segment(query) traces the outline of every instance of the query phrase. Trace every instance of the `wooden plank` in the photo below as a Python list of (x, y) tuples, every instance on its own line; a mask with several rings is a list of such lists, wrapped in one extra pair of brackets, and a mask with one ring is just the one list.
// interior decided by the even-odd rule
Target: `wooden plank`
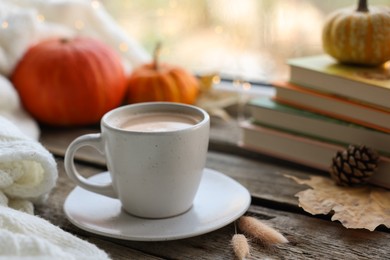
[[(49, 151), (55, 155), (62, 157), (64, 156), (67, 148), (72, 141), (78, 137), (82, 135), (94, 133), (98, 133), (100, 129), (94, 128), (53, 128), (43, 127), (41, 135), (39, 140)], [(105, 165), (105, 161), (104, 157), (96, 150), (90, 147), (83, 147), (76, 153), (75, 158), (79, 160), (100, 165)]]
[[(206, 167), (223, 173), (231, 177), (240, 183), (248, 189), (254, 199), (256, 199), (255, 203), (265, 203), (274, 204), (267, 206), (290, 208), (288, 210), (299, 211), (297, 198), (293, 197), (296, 193), (306, 188), (283, 175), (287, 174), (292, 175), (302, 178), (306, 178), (310, 174), (309, 172), (295, 171), (287, 167), (283, 167), (269, 163), (216, 152), (209, 152), (206, 163)], [(88, 168), (84, 171), (87, 177), (99, 171), (106, 171), (106, 166), (96, 167), (94, 168)], [(63, 168), (61, 161), (59, 169)], [(280, 189), (274, 187), (284, 187)]]
[[(289, 171), (279, 167), (275, 171), (275, 166), (271, 164), (260, 163), (254, 160), (219, 153), (209, 152), (206, 167), (219, 171), (235, 179), (249, 190), (255, 203), (275, 207), (282, 207), (289, 210), (303, 212), (298, 206), (297, 201), (294, 195), (306, 187), (296, 183), (292, 180), (283, 176), (285, 172), (302, 178), (306, 176), (305, 173)], [(62, 159), (58, 157), (58, 167), (60, 176), (57, 185), (50, 198), (53, 202), (54, 211), (46, 214), (53, 214), (62, 213), (62, 206), (64, 199), (64, 194), (67, 195), (75, 186), (65, 173)], [(105, 167), (95, 167), (78, 164), (77, 168), (86, 178), (92, 175), (106, 170)], [(41, 214), (44, 214), (44, 210)]]
[[(268, 249), (257, 245), (253, 246), (252, 255), (254, 259), (263, 259), (267, 258), (280, 259), (305, 259), (309, 258), (320, 259), (384, 259), (390, 254), (390, 234), (385, 232), (371, 232), (363, 230), (348, 230), (342, 227), (339, 223), (299, 214), (266, 208), (262, 206), (252, 206), (247, 213), (260, 219), (280, 230), (289, 240), (289, 244), (278, 246), (272, 249)], [(60, 177), (57, 185), (50, 195), (45, 205), (37, 206), (36, 213), (51, 222), (72, 233), (90, 240), (115, 257), (114, 259), (127, 259), (133, 256), (138, 257), (143, 256), (152, 258), (157, 257), (172, 259), (233, 259), (233, 254), (230, 247), (230, 240), (234, 232), (234, 225), (230, 224), (216, 231), (203, 235), (181, 240), (162, 242), (145, 242), (127, 241), (102, 237), (91, 234), (72, 225), (65, 217), (62, 208), (66, 196), (75, 186), (65, 175), (61, 160), (57, 160), (60, 171)], [(260, 192), (267, 193), (263, 190), (270, 183), (249, 176), (247, 181), (233, 169), (229, 173), (239, 176), (236, 178), (244, 182), (251, 181), (258, 182)], [(89, 166), (78, 165), (78, 170), (87, 177), (100, 171), (101, 169)], [(273, 182), (273, 189), (279, 191), (284, 187), (284, 183)], [(230, 158), (230, 165), (239, 170), (241, 164)], [(221, 164), (226, 164), (225, 160), (215, 156), (214, 166), (218, 167), (217, 158), (219, 158)], [(254, 169), (255, 163), (248, 168)], [(293, 196), (286, 193), (284, 196)], [(267, 175), (266, 169), (263, 175)]]
[[(233, 120), (228, 122), (223, 121), (218, 119), (214, 119), (211, 124), (211, 129), (209, 147), (209, 151), (215, 151), (228, 154), (237, 155), (245, 158), (249, 158), (269, 164), (273, 164), (276, 166), (281, 166), (285, 168), (291, 168), (297, 171), (304, 171), (316, 174), (323, 174), (323, 172), (299, 165), (261, 154), (239, 147), (238, 144), (240, 137), (241, 131), (238, 125), (238, 122)], [(43, 127), (40, 141), (49, 151), (58, 156), (63, 157), (67, 148), (72, 141), (79, 136), (91, 133), (98, 133), (99, 131), (98, 127), (82, 128), (51, 128)], [(82, 147), (75, 156), (77, 160), (104, 166), (105, 162), (104, 156), (94, 149), (90, 147)]]
[[(231, 139), (227, 138), (228, 132), (232, 131), (236, 133), (238, 131), (236, 123), (228, 123), (220, 122), (212, 127), (212, 136), (210, 140), (210, 145), (211, 149), (208, 154), (208, 158), (206, 167), (214, 169), (224, 173), (234, 178), (248, 188), (254, 198), (266, 201), (272, 201), (290, 206), (297, 207), (297, 202), (293, 195), (304, 188), (291, 180), (284, 177), (285, 173), (301, 177), (306, 177), (312, 174), (325, 174), (321, 172), (256, 153), (239, 148), (235, 143), (237, 136), (233, 134)], [(41, 141), (45, 147), (55, 154), (62, 157), (66, 148), (73, 139), (80, 135), (98, 131), (95, 129), (86, 129), (49, 129), (43, 132)], [(91, 147), (86, 147), (81, 149), (76, 155), (77, 160), (94, 164), (105, 169), (105, 161), (103, 156)], [(275, 183), (284, 187), (280, 190), (274, 189)]]
[[(51, 152), (59, 156), (64, 156), (66, 150), (70, 143), (79, 136), (91, 133), (98, 133), (99, 129), (95, 127), (83, 128), (56, 128), (42, 127), (42, 133), (39, 141)], [(240, 130), (236, 121), (225, 122), (218, 120), (214, 120), (211, 125), (210, 140), (210, 147), (215, 146), (212, 144), (216, 143), (218, 147), (225, 146), (232, 147), (236, 147), (239, 139)], [(94, 149), (86, 148), (81, 150), (75, 155), (78, 160), (100, 164), (104, 164), (104, 157)]]
[(214, 152), (209, 152), (206, 167), (219, 171), (233, 178), (247, 188), (251, 194), (252, 198), (260, 200), (264, 203), (268, 201), (276, 206), (293, 207), (296, 212), (298, 209), (298, 202), (294, 195), (305, 188), (305, 186), (299, 185), (292, 180), (283, 175), (288, 174), (303, 178), (307, 178), (310, 172), (294, 171), (287, 167), (254, 159), (250, 159), (232, 155)]
[[(387, 259), (390, 252), (388, 245), (390, 241), (390, 235), (382, 232), (373, 232), (362, 230), (348, 230), (340, 226), (340, 224), (296, 214), (267, 209), (262, 207), (251, 207), (248, 213), (280, 231), (290, 242), (287, 244), (279, 245), (272, 248), (268, 248), (251, 242), (252, 248), (252, 259)], [(117, 240), (109, 239), (110, 241), (146, 252), (170, 259), (234, 259), (233, 254), (231, 249), (230, 240), (235, 231), (233, 223), (225, 227), (213, 232), (196, 237), (174, 241), (160, 242), (141, 242)]]
[[(290, 240), (289, 244), (270, 249), (253, 245), (252, 259), (305, 259), (309, 258), (320, 259), (385, 259), (389, 255), (390, 233), (386, 232), (358, 230), (347, 230), (338, 223), (329, 221), (329, 218), (322, 219), (306, 215), (297, 205), (297, 200), (294, 196), (297, 192), (306, 188), (285, 177), (285, 173), (303, 178), (313, 174), (325, 174), (310, 169), (285, 162), (239, 148), (236, 143), (239, 138), (239, 130), (237, 122), (224, 123), (213, 121), (210, 139), (210, 149), (206, 166), (224, 173), (233, 178), (248, 188), (253, 197), (253, 202), (258, 206), (253, 206), (249, 209), (248, 213), (276, 227)], [(83, 129), (43, 129), (41, 141), (50, 151), (59, 156), (58, 161), (58, 167), (60, 175), (57, 185), (50, 195), (47, 203), (36, 207), (37, 214), (68, 231), (94, 243), (111, 254), (114, 259), (156, 259), (160, 258), (177, 259), (233, 259), (233, 255), (230, 245), (230, 239), (234, 232), (234, 225), (232, 224), (211, 233), (191, 238), (165, 242), (145, 242), (127, 241), (102, 237), (91, 234), (74, 226), (65, 218), (62, 207), (65, 199), (68, 194), (75, 186), (67, 177), (64, 171), (62, 158), (69, 143), (78, 136), (85, 133), (98, 132), (98, 128), (87, 128)], [(78, 169), (86, 177), (105, 170), (104, 161), (96, 151), (87, 149), (79, 152), (78, 159), (89, 164), (78, 164)]]
[(134, 259), (153, 260), (164, 259), (159, 257), (148, 254), (117, 243), (112, 242), (106, 239), (102, 239), (94, 235), (88, 233), (84, 236), (79, 234), (77, 235), (82, 239), (86, 240), (89, 242), (95, 244), (99, 248), (103, 250), (108, 254), (110, 258), (117, 260), (124, 259), (122, 260)]

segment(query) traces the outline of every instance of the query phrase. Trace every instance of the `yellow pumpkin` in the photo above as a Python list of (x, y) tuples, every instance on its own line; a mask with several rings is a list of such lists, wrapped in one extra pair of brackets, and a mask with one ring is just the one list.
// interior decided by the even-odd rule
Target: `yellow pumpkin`
[(342, 63), (375, 66), (390, 60), (390, 7), (385, 7), (373, 6), (367, 7), (367, 0), (359, 0), (357, 9), (346, 8), (337, 10), (329, 15), (324, 24), (322, 34), (322, 39), (324, 51)]

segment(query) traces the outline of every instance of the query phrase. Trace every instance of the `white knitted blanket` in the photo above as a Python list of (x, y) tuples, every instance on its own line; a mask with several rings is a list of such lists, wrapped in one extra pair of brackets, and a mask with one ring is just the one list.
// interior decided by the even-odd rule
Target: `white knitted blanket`
[(33, 203), (41, 202), (55, 185), (58, 173), (57, 172), (56, 163), (52, 155), (39, 143), (23, 134), (15, 125), (5, 118), (0, 115), (0, 205), (9, 206), (20, 209), (27, 212), (32, 213), (33, 207)]
[(105, 10), (103, 6), (98, 1), (86, 0), (1, 0), (0, 3), (0, 74), (7, 76), (11, 74), (17, 63), (30, 46), (44, 39), (52, 37), (69, 37), (80, 35), (97, 38), (113, 48), (122, 58), (123, 65), (126, 71), (130, 72), (134, 66), (137, 66), (149, 60), (150, 56), (134, 39), (127, 35)]
[(84, 259), (87, 260), (98, 260), (109, 259), (106, 253), (88, 242), (80, 239), (64, 231), (41, 218), (6, 207), (0, 206), (0, 259), (9, 260), (23, 259), (62, 260)]
[(120, 28), (118, 24), (109, 16), (99, 1), (87, 0), (0, 0), (0, 259), (108, 259), (108, 255), (95, 246), (68, 233), (40, 218), (32, 215), (33, 211), (33, 203), (41, 202), (55, 185), (58, 174), (54, 157), (38, 142), (39, 130), (37, 123), (23, 109), (16, 91), (8, 79), (16, 65), (30, 46), (46, 38), (55, 37), (72, 37), (77, 35), (90, 36), (101, 40), (116, 50), (122, 59), (123, 65), (127, 73), (131, 72), (132, 68), (141, 64), (150, 59), (146, 51)]
[(39, 138), (40, 131), (38, 126), (35, 120), (28, 114), (25, 111), (20, 103), (19, 97), (15, 89), (7, 78), (0, 75), (0, 115), (4, 116), (20, 129), (24, 134), (36, 140)]
[(39, 203), (44, 199), (55, 185), (58, 173), (54, 157), (39, 142), (25, 135), (12, 123), (4, 117), (0, 116), (0, 259), (61, 259), (109, 259), (106, 253), (95, 246), (64, 231), (45, 220), (33, 215), (33, 203)]
[(33, 119), (23, 110), (16, 92), (8, 78), (12, 73), (16, 65), (23, 56), (30, 46), (44, 39), (54, 37), (71, 37), (79, 35), (97, 38), (113, 48), (120, 56), (126, 72), (130, 73), (133, 68), (149, 60), (150, 56), (131, 36), (127, 35), (105, 10), (103, 5), (93, 0), (0, 0), (0, 114), (6, 117), (18, 126), (25, 134), (36, 139), (39, 135), (39, 128)]

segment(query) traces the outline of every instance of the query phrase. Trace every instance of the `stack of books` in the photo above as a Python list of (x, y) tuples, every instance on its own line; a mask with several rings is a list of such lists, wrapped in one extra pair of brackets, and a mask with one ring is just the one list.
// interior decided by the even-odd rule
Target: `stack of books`
[(250, 120), (243, 122), (241, 126), (243, 131), (241, 145), (249, 149), (325, 171), (329, 170), (332, 160), (337, 151), (342, 151), (350, 144), (358, 145), (363, 144), (377, 151), (381, 156), (377, 171), (370, 180), (374, 184), (390, 188), (390, 67), (386, 65), (380, 67), (372, 68), (343, 65), (326, 55), (319, 55), (292, 59), (288, 61), (290, 68), (290, 79), (286, 82), (275, 82), (275, 95), (271, 97), (264, 97), (251, 100), (249, 104), (252, 116)]

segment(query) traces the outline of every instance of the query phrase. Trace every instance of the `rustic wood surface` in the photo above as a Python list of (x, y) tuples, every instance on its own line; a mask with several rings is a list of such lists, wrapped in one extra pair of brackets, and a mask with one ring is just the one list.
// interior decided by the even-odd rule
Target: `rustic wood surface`
[[(233, 178), (247, 188), (252, 196), (252, 205), (246, 214), (253, 216), (273, 226), (284, 234), (290, 242), (273, 248), (266, 248), (257, 244), (252, 244), (252, 255), (250, 259), (387, 259), (390, 254), (390, 233), (388, 229), (384, 228), (371, 232), (364, 230), (347, 230), (340, 223), (330, 221), (330, 216), (312, 216), (304, 212), (298, 205), (297, 199), (294, 195), (307, 187), (298, 184), (284, 176), (286, 173), (304, 178), (314, 174), (326, 174), (314, 170), (251, 152), (237, 146), (240, 136), (238, 121), (224, 122), (216, 119), (212, 125), (210, 145), (206, 167), (219, 171)], [(72, 140), (80, 135), (99, 131), (98, 126), (87, 128), (61, 129), (42, 127), (41, 143), (56, 156), (59, 172), (59, 180), (45, 204), (37, 206), (36, 213), (49, 221), (74, 234), (93, 243), (110, 254), (113, 259), (235, 259), (230, 244), (230, 240), (235, 231), (233, 223), (213, 232), (190, 238), (164, 242), (146, 242), (128, 241), (109, 238), (92, 234), (74, 226), (66, 219), (62, 207), (67, 195), (76, 186), (67, 178), (63, 165), (63, 157), (67, 147)], [(99, 153), (92, 149), (82, 149), (77, 154), (77, 168), (86, 177), (106, 170), (104, 159)]]

